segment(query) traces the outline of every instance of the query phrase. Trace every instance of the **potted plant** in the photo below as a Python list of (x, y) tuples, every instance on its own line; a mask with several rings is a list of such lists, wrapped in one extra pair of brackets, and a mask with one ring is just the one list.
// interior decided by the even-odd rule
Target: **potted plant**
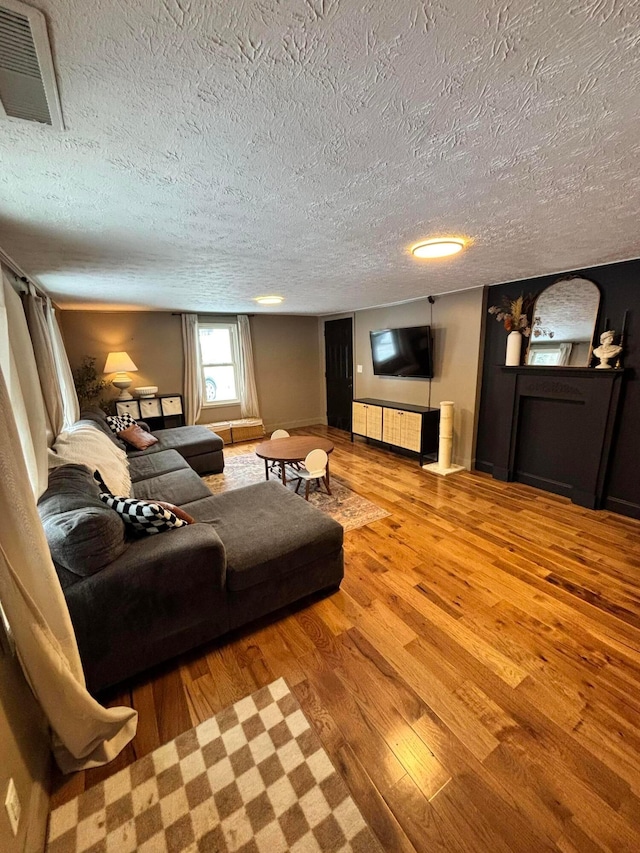
[(109, 403), (101, 396), (109, 387), (109, 382), (99, 377), (95, 365), (96, 357), (85, 356), (80, 365), (73, 372), (74, 383), (78, 397), (80, 409), (93, 405), (96, 405), (108, 412)]
[(522, 336), (529, 337), (531, 333), (530, 315), (534, 304), (534, 297), (521, 295), (515, 299), (504, 297), (500, 306), (493, 306), (488, 309), (489, 313), (495, 316), (497, 321), (503, 323), (505, 329), (508, 333), (505, 364), (509, 366), (519, 366), (521, 358)]

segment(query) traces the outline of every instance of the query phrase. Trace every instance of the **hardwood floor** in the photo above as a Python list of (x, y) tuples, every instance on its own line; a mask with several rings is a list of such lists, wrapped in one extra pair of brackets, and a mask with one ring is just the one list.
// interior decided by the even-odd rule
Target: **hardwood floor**
[[(336, 442), (330, 469), (352, 489), (390, 511), (390, 516), (345, 535), (346, 575), (340, 591), (200, 649), (124, 687), (108, 704), (131, 704), (141, 712), (137, 737), (113, 764), (58, 782), (53, 805), (64, 801), (268, 682), (284, 675), (385, 850), (508, 853), (640, 851), (640, 522), (576, 507), (561, 498), (521, 485), (501, 483), (481, 474), (466, 473), (444, 480), (421, 471), (417, 462), (356, 442), (340, 431), (319, 427), (304, 431), (329, 436)], [(246, 452), (252, 445), (230, 447), (229, 453)]]

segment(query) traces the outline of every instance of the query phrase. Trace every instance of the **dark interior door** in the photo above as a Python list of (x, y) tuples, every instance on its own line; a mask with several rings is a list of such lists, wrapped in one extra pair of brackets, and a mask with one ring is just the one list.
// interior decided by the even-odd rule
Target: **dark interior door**
[(338, 320), (326, 321), (325, 326), (325, 367), (327, 402), (327, 417), (328, 425), (351, 432), (352, 403), (353, 391), (353, 361), (352, 318)]

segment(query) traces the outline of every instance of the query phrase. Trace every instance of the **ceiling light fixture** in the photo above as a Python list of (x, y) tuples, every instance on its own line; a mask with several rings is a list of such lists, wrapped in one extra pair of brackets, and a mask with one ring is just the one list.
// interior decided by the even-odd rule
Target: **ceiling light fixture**
[(414, 257), (431, 259), (449, 256), (460, 252), (465, 246), (465, 241), (458, 238), (448, 238), (437, 238), (423, 241), (412, 247), (411, 251)]
[(258, 303), (262, 305), (276, 305), (280, 304), (284, 301), (284, 297), (272, 295), (270, 296), (266, 296), (256, 297), (255, 300)]

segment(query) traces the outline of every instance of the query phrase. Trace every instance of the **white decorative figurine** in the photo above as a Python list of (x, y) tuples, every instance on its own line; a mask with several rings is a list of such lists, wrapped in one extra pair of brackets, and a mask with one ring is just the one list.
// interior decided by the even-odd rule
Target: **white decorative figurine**
[(616, 333), (612, 330), (607, 330), (600, 335), (600, 346), (593, 350), (593, 354), (599, 359), (600, 364), (596, 365), (596, 369), (611, 369), (612, 365), (609, 364), (609, 361), (616, 358), (622, 352), (622, 347), (614, 344), (613, 341)]

